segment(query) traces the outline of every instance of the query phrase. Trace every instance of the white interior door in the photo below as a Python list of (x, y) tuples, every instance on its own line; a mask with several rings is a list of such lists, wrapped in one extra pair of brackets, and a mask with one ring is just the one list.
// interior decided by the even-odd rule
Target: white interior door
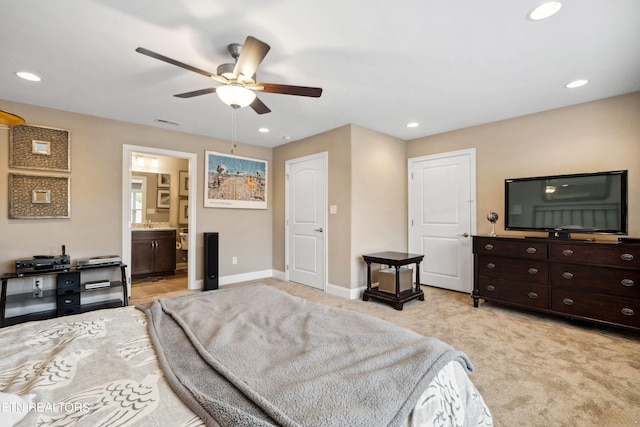
[(296, 159), (286, 162), (286, 170), (287, 182), (286, 187), (287, 201), (286, 206), (287, 254), (286, 258), (287, 268), (286, 273), (288, 280), (325, 290), (326, 264), (326, 227), (327, 185), (326, 173), (327, 157), (325, 152), (320, 154)]
[(425, 255), (420, 274), (422, 284), (470, 293), (472, 289), (472, 264), (471, 235), (476, 232), (475, 183), (475, 150), (459, 151), (411, 159), (409, 161), (409, 252)]

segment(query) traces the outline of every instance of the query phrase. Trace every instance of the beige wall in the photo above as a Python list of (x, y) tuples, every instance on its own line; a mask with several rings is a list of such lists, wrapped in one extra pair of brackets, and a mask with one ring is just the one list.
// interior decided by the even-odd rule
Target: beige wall
[[(328, 163), (329, 181), (327, 213), (328, 217), (328, 258), (329, 272), (328, 283), (349, 289), (366, 285), (365, 266), (360, 255), (365, 253), (392, 250), (405, 251), (407, 243), (406, 186), (406, 142), (356, 125), (348, 125), (325, 133), (274, 148), (274, 240), (273, 253), (275, 270), (284, 271), (285, 253), (285, 226), (284, 173), (286, 161), (315, 153), (328, 152)], [(338, 214), (329, 214), (329, 205), (336, 205)]]
[[(284, 169), (286, 160), (326, 151), (329, 159), (329, 185), (328, 204), (338, 206), (337, 215), (328, 215), (329, 231), (329, 283), (350, 289), (364, 285), (364, 268), (359, 259), (362, 253), (384, 250), (405, 250), (407, 234), (407, 158), (476, 147), (477, 158), (478, 206), (478, 233), (485, 234), (491, 230), (485, 218), (487, 211), (495, 210), (503, 217), (504, 178), (623, 169), (629, 169), (629, 236), (640, 237), (640, 184), (640, 92), (404, 142), (361, 127), (349, 125), (272, 149), (242, 144), (234, 152), (239, 155), (267, 160), (269, 164), (268, 210), (212, 209), (203, 207), (204, 150), (230, 152), (231, 142), (0, 100), (0, 108), (22, 116), (31, 124), (71, 130), (71, 220), (8, 220), (8, 172), (32, 173), (27, 170), (8, 169), (8, 160), (0, 161), (0, 211), (0, 234), (1, 238), (0, 271), (12, 271), (15, 259), (41, 254), (58, 254), (63, 243), (73, 259), (121, 252), (122, 208), (122, 144), (159, 148), (197, 154), (197, 223), (190, 226), (197, 234), (197, 279), (202, 279), (202, 232), (220, 231), (220, 275), (227, 276), (274, 270), (284, 271)], [(8, 153), (8, 131), (0, 129), (0, 152)], [(504, 234), (503, 221), (499, 220), (496, 232)], [(238, 265), (231, 265), (232, 256), (238, 257)], [(615, 239), (615, 236), (598, 236), (599, 239)]]
[(326, 235), (328, 248), (328, 282), (340, 286), (350, 288), (350, 275), (349, 252), (351, 244), (351, 177), (350, 126), (344, 126), (309, 138), (276, 147), (273, 150), (273, 233), (273, 270), (285, 272), (285, 161), (323, 152), (328, 152), (328, 205), (337, 205), (337, 214), (331, 216), (327, 207), (328, 231)]
[(366, 286), (366, 265), (362, 259), (363, 254), (387, 251), (407, 252), (407, 181), (407, 165), (406, 142), (359, 126), (352, 126), (351, 140), (352, 174), (351, 198), (352, 202), (351, 244), (351, 288)]
[[(227, 141), (56, 110), (0, 100), (0, 109), (11, 112), (25, 118), (28, 124), (48, 126), (70, 130), (71, 139), (71, 219), (8, 220), (8, 162), (5, 154), (0, 157), (0, 190), (3, 195), (0, 199), (0, 232), (2, 248), (0, 255), (0, 272), (14, 271), (14, 260), (40, 254), (59, 254), (63, 243), (73, 259), (98, 255), (120, 254), (122, 249), (122, 160), (124, 144), (165, 149), (197, 154), (196, 223), (191, 225), (191, 232), (197, 232), (196, 258), (197, 264), (196, 279), (203, 279), (202, 254), (203, 249), (202, 232), (220, 231), (220, 276), (226, 276), (272, 270), (272, 185), (268, 192), (269, 210), (203, 208), (204, 162), (204, 150), (230, 153), (231, 143)], [(234, 154), (265, 160), (271, 163), (272, 149), (239, 143)], [(0, 129), (0, 152), (8, 153), (9, 131)], [(11, 172), (38, 173), (34, 171), (12, 169)], [(232, 256), (238, 256), (238, 265), (231, 265)]]
[[(640, 237), (640, 122), (640, 92), (630, 94), (455, 131), (410, 141), (407, 148), (408, 158), (475, 147), (477, 155), (477, 180), (478, 234), (487, 234), (492, 230), (485, 216), (490, 211), (496, 211), (501, 218), (496, 225), (496, 233), (504, 236), (504, 180), (510, 178), (629, 169), (629, 236)], [(616, 236), (596, 236), (600, 240), (616, 240)], [(508, 235), (519, 235), (523, 233), (509, 231)]]

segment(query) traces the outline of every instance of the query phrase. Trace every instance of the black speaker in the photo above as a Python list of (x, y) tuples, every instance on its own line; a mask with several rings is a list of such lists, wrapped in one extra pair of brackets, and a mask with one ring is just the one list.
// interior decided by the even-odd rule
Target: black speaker
[(204, 232), (204, 239), (204, 291), (218, 289), (219, 279), (219, 252), (218, 248), (219, 244), (219, 232)]

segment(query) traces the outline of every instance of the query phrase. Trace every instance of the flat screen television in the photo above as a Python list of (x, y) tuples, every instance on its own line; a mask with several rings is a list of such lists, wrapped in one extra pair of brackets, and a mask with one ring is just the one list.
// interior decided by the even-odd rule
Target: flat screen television
[(505, 230), (548, 232), (549, 237), (570, 238), (570, 233), (603, 234), (617, 234), (626, 235), (628, 231), (628, 210), (627, 206), (628, 170), (510, 179), (505, 179)]

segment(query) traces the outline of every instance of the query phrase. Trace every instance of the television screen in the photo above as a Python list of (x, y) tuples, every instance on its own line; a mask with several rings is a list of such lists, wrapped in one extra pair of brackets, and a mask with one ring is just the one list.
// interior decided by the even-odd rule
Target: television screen
[(505, 230), (546, 231), (567, 238), (570, 232), (589, 233), (627, 234), (627, 170), (594, 173), (511, 179), (505, 180)]

